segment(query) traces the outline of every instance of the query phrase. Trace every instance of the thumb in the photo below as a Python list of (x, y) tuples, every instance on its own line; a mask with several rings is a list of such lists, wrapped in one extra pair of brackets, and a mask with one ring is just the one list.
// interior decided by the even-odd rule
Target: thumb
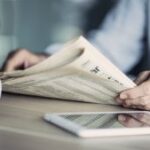
[(148, 79), (150, 76), (150, 71), (144, 71), (140, 73), (135, 81), (136, 84), (138, 85), (147, 80), (148, 80)]
[(138, 97), (141, 97), (146, 95), (150, 95), (150, 82), (144, 82), (144, 83), (131, 89), (123, 91), (122, 93), (121, 91), (119, 98), (122, 99), (134, 99)]

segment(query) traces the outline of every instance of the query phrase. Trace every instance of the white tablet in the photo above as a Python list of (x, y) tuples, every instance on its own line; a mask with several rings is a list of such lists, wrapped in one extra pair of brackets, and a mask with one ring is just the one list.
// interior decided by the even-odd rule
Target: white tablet
[(96, 137), (111, 136), (118, 136), (135, 135), (150, 134), (150, 112), (144, 111), (125, 111), (121, 112), (95, 112), (75, 113), (51, 113), (45, 114), (44, 119), (48, 122), (53, 124), (73, 134), (79, 137), (88, 138)]

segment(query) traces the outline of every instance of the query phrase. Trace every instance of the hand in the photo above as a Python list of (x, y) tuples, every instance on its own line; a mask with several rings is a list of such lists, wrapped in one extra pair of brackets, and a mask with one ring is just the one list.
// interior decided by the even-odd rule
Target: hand
[(142, 109), (146, 110), (150, 110), (150, 71), (145, 71), (141, 73), (140, 74), (136, 80), (135, 81), (135, 82), (137, 85), (135, 88), (129, 89), (122, 92), (120, 94), (116, 100), (117, 102), (125, 107), (132, 108)]
[(48, 57), (46, 54), (39, 54), (31, 53), (29, 50), (25, 49), (18, 49), (15, 51), (10, 53), (6, 59), (6, 60), (3, 65), (2, 69), (3, 71), (7, 71), (7, 72), (16, 70), (21, 69), (25, 69), (34, 65), (42, 61)]
[(147, 114), (141, 113), (139, 114), (125, 115), (124, 114), (120, 115), (118, 115), (118, 120), (123, 126), (128, 127), (139, 127), (150, 126), (150, 114)]

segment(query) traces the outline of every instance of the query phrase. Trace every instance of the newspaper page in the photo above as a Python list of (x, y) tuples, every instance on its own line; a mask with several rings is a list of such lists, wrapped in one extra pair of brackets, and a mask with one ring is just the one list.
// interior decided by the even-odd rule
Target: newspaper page
[(45, 60), (36, 65), (33, 66), (24, 70), (20, 70), (9, 72), (0, 72), (0, 78), (3, 79), (8, 78), (19, 77), (34, 74), (46, 71), (48, 70), (49, 71), (53, 69), (55, 69), (64, 65), (70, 62), (80, 55), (82, 53), (81, 48), (82, 50), (83, 46), (78, 46), (79, 43), (82, 43), (82, 40), (85, 39), (81, 37), (77, 38), (79, 39), (73, 40), (65, 44), (64, 45), (60, 50), (53, 55), (49, 57)]
[[(118, 93), (126, 88), (122, 83), (113, 78), (109, 75), (105, 74), (105, 72), (101, 71), (96, 72), (94, 71), (93, 70), (97, 64), (92, 63), (91, 56), (89, 59), (85, 50), (78, 58), (69, 64), (66, 65), (57, 69), (33, 75), (23, 77), (10, 80), (7, 80), (3, 82), (3, 90), (6, 91), (31, 95), (36, 95), (40, 96), (57, 98), (61, 99), (74, 100), (82, 101), (99, 103), (108, 104), (117, 104), (114, 100)], [(86, 63), (87, 61), (91, 63)]]
[(45, 61), (39, 64), (24, 71), (22, 75), (18, 73), (19, 74), (11, 74), (11, 78), (6, 78), (8, 79), (3, 78), (2, 83), (3, 81), (3, 90), (9, 92), (19, 93), (24, 94), (40, 96), (56, 98), (69, 100), (73, 100), (91, 102), (106, 104), (117, 104), (114, 100), (118, 93), (127, 88), (131, 88), (136, 85), (129, 79), (102, 55), (83, 38), (82, 37), (74, 43), (68, 45), (63, 49), (55, 55), (49, 58)]

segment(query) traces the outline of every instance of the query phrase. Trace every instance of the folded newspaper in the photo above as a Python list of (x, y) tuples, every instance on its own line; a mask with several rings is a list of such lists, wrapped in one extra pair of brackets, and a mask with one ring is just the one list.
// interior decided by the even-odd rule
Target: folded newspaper
[(79, 37), (79, 38), (64, 45), (62, 49), (42, 62), (36, 65), (24, 70), (15, 71), (11, 72), (4, 72), (0, 73), (0, 78), (2, 82), (3, 91), (7, 92), (46, 97), (53, 98), (69, 100), (89, 102), (105, 104), (117, 104), (114, 99), (120, 92), (126, 89), (136, 86), (133, 82), (114, 65), (98, 50), (94, 47), (83, 37)]

